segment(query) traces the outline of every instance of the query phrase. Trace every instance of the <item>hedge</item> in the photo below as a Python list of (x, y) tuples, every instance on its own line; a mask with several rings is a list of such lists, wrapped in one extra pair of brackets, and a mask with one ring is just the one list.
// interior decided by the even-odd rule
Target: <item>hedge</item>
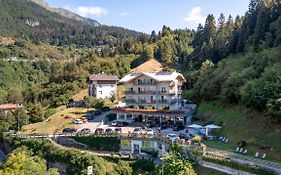
[(74, 137), (74, 139), (78, 142), (85, 144), (91, 148), (91, 149), (95, 150), (108, 151), (112, 151), (117, 152), (119, 151), (121, 146), (121, 142), (119, 138), (117, 137), (107, 136), (109, 137), (101, 136), (83, 136), (81, 137)]

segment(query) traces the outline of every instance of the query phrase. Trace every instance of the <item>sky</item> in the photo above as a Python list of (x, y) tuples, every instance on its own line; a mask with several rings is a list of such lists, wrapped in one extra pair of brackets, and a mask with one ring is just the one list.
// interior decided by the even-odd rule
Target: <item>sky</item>
[(159, 31), (161, 30), (163, 25), (168, 26), (173, 29), (182, 29), (187, 28), (195, 30), (199, 23), (204, 23), (205, 19), (208, 14), (213, 14), (217, 19), (222, 12), (227, 16), (230, 14), (234, 17), (237, 15), (244, 15), (248, 8), (248, 0), (170, 0), (45, 0), (50, 6), (64, 8), (74, 12), (82, 16), (94, 19), (98, 21), (102, 24), (115, 26), (119, 26), (138, 31), (150, 34), (152, 30)]

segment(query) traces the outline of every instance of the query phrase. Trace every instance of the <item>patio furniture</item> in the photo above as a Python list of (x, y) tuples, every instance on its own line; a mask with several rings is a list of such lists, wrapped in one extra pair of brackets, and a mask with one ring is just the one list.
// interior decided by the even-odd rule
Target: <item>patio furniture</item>
[(223, 142), (228, 143), (228, 139), (227, 139)]
[(239, 153), (242, 153), (243, 152), (243, 148), (240, 148)]
[(239, 148), (240, 149), (238, 146), (235, 150), (235, 152), (239, 152)]
[(260, 153), (256, 152), (254, 157), (257, 158), (259, 157), (259, 154)]
[(223, 139), (220, 141), (225, 142), (226, 138), (224, 136)]
[(264, 159), (265, 159), (266, 155), (266, 153), (264, 153), (261, 158)]
[(243, 153), (245, 155), (247, 153), (247, 149), (245, 149)]

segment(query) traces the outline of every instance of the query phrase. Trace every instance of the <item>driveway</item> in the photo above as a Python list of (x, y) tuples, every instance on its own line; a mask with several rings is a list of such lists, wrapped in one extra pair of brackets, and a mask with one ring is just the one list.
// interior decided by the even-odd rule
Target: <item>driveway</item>
[(103, 121), (107, 120), (106, 119), (106, 116), (111, 113), (113, 112), (109, 111), (107, 112), (105, 112), (97, 116), (95, 116), (93, 120), (86, 123), (81, 124), (79, 129), (77, 130), (82, 130), (84, 128), (88, 128), (92, 131), (90, 132), (93, 132), (102, 125)]

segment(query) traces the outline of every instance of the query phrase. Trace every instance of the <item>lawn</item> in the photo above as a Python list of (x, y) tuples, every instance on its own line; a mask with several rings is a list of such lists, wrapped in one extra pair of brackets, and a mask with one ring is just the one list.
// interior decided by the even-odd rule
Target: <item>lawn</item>
[(211, 169), (198, 165), (196, 165), (195, 168), (196, 173), (199, 175), (226, 175), (225, 173), (217, 171), (218, 170)]
[(76, 118), (79, 118), (85, 114), (87, 110), (86, 108), (69, 108), (65, 109), (62, 109), (42, 122), (37, 123), (24, 126), (21, 132), (19, 133), (26, 134), (36, 133), (45, 134), (52, 134), (57, 132), (61, 132), (63, 128), (70, 127), (76, 128), (79, 126), (74, 126), (76, 125), (72, 124), (72, 120)]
[(84, 89), (80, 91), (71, 98), (75, 101), (79, 101), (83, 100), (86, 95), (87, 98), (88, 94), (88, 89)]
[[(249, 152), (248, 156), (249, 155), (253, 156), (254, 152), (267, 153), (267, 159), (273, 160), (281, 162), (281, 126), (277, 124), (272, 123), (269, 116), (265, 116), (259, 113), (249, 112), (245, 109), (243, 110), (238, 108), (232, 107), (224, 107), (214, 102), (203, 102), (199, 105), (196, 117), (200, 119), (201, 124), (207, 121), (210, 121), (223, 127), (217, 134), (225, 137), (229, 138), (229, 144), (216, 143), (214, 142), (206, 143), (210, 147), (233, 151), (239, 141), (247, 141), (247, 148)], [(261, 149), (265, 146), (273, 147), (273, 151)]]

